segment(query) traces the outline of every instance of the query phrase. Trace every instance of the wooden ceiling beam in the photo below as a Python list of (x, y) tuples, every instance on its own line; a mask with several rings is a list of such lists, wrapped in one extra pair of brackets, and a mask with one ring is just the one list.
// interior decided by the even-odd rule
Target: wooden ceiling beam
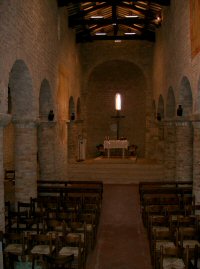
[(106, 24), (111, 24), (115, 23), (120, 24), (133, 24), (144, 23), (145, 21), (145, 19), (143, 18), (120, 18), (113, 20), (113, 18), (109, 19), (85, 19), (78, 17), (80, 18), (73, 18), (69, 17), (69, 24), (72, 28), (73, 27), (77, 25), (93, 25), (97, 24), (101, 26), (105, 25)]
[(126, 3), (124, 3), (122, 2), (117, 5), (120, 7), (125, 8), (133, 12), (135, 11), (141, 14), (142, 15), (143, 14), (141, 10), (142, 9), (140, 9), (136, 6), (134, 5), (130, 5)]
[(76, 37), (76, 39), (77, 43), (88, 42), (90, 42), (98, 40), (114, 40), (112, 41), (119, 40), (145, 40), (153, 42), (155, 42), (155, 33), (151, 32), (153, 33), (145, 33), (141, 35), (125, 36), (126, 35), (122, 36), (118, 35), (114, 36), (109, 35), (105, 36), (93, 36), (85, 34), (86, 35), (81, 34), (77, 34)]
[(72, 17), (76, 17), (74, 18), (78, 17), (81, 17), (86, 16), (90, 13), (97, 11), (100, 9), (102, 9), (108, 7), (108, 4), (107, 3), (104, 3), (94, 6), (88, 10), (80, 10), (77, 14), (70, 16)]
[[(57, 0), (58, 6), (59, 7), (67, 6), (69, 4), (80, 3), (82, 3), (80, 2), (85, 3), (90, 1), (82, 0), (83, 1), (79, 0)], [(172, 0), (153, 0), (150, 2), (158, 4), (162, 6), (169, 6), (171, 1)], [(96, 2), (105, 2), (110, 4), (115, 3), (117, 5), (118, 3), (122, 3), (125, 1), (119, 0), (111, 0), (109, 1), (93, 1)], [(129, 2), (136, 3), (140, 0), (131, 0), (133, 1), (127, 1)]]
[[(87, 42), (95, 40), (114, 40), (118, 39), (125, 40), (138, 40), (136, 39), (144, 40), (155, 41), (155, 27), (161, 26), (159, 25), (157, 20), (157, 10), (159, 13), (162, 8), (161, 6), (166, 6), (170, 5), (170, 0), (145, 0), (143, 5), (137, 0), (128, 1), (114, 0), (104, 1), (92, 2), (82, 0), (58, 0), (58, 7), (67, 6), (69, 10), (68, 23), (69, 27), (75, 28), (77, 42)], [(105, 12), (105, 18), (98, 18), (96, 19), (90, 18), (90, 15), (97, 14), (101, 14), (102, 10), (102, 16)], [(118, 35), (122, 32), (131, 32), (136, 30), (136, 35)], [(128, 17), (124, 16), (129, 13), (138, 15), (138, 17)], [(105, 32), (105, 35), (95, 35), (96, 32)], [(80, 5), (84, 3), (88, 3), (85, 5)], [(119, 9), (119, 15), (118, 12), (118, 7)]]

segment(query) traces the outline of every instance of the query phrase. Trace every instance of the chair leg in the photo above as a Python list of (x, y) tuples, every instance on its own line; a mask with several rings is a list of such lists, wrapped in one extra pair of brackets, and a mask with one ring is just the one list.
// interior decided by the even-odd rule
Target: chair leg
[(8, 254), (8, 260), (9, 260), (8, 264), (8, 268), (11, 269), (15, 269), (15, 261), (19, 260), (15, 258), (17, 257), (16, 256), (11, 254)]
[(33, 254), (32, 261), (32, 269), (36, 268), (35, 267), (35, 256)]

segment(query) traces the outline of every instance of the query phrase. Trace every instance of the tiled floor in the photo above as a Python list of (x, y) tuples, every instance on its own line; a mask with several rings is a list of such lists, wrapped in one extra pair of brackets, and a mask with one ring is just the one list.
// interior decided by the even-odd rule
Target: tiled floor
[(112, 185), (104, 184), (103, 204), (97, 242), (95, 248), (88, 258), (86, 269), (150, 269), (152, 268), (150, 260), (150, 256), (148, 242), (145, 230), (143, 226), (140, 214), (139, 200), (138, 185)]

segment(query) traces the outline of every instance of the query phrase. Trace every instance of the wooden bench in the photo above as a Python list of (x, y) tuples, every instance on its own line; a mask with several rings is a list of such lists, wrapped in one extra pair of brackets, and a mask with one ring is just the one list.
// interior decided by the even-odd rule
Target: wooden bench
[(140, 182), (139, 184), (139, 188), (140, 200), (142, 204), (144, 200), (144, 196), (148, 194), (175, 194), (179, 195), (190, 194), (192, 193), (192, 189), (193, 185), (192, 181), (175, 181), (177, 182), (171, 181), (168, 181), (164, 182)]
[(58, 196), (58, 195), (62, 197), (65, 195), (66, 196), (71, 193), (75, 193), (88, 194), (97, 193), (99, 194), (101, 199), (102, 199), (103, 191), (103, 183), (100, 181), (92, 181), (94, 182), (88, 181), (37, 181), (38, 185), (37, 186), (38, 196), (47, 194), (52, 193)]

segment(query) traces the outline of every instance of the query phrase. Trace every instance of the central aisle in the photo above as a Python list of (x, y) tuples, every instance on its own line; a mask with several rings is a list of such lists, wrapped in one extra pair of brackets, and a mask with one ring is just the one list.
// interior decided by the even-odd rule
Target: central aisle
[(150, 254), (146, 232), (143, 226), (140, 213), (138, 185), (111, 185), (105, 184), (104, 188), (102, 209), (97, 242), (95, 248), (88, 258), (86, 269), (151, 269)]

